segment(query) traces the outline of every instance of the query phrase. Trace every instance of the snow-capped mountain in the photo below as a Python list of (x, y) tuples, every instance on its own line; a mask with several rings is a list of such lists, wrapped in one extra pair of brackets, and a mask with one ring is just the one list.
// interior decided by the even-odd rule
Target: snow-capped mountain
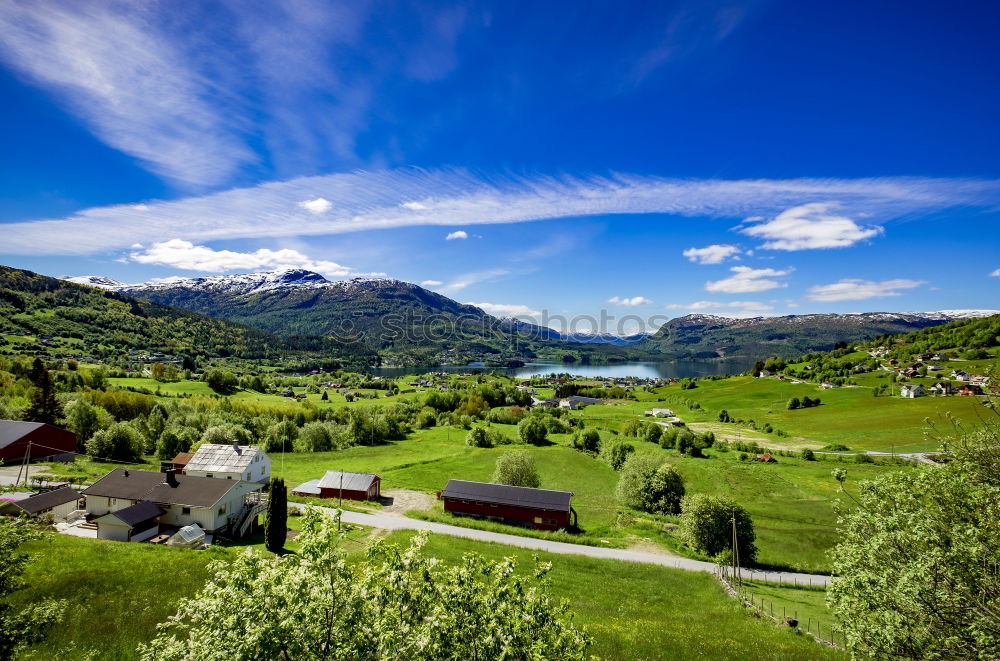
[(105, 276), (90, 275), (82, 276), (63, 277), (62, 280), (79, 284), (105, 289), (118, 291), (128, 286), (124, 283), (112, 279)]

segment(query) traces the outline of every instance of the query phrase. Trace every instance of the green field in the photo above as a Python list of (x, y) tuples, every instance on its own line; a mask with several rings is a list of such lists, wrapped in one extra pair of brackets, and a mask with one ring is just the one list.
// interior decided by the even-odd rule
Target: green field
[[(474, 551), (493, 559), (511, 555), (518, 557), (524, 571), (532, 566), (532, 555), (553, 563), (551, 595), (569, 600), (578, 624), (585, 626), (596, 640), (592, 652), (606, 659), (730, 659), (734, 658), (799, 659), (845, 659), (845, 654), (820, 647), (809, 640), (754, 617), (725, 594), (712, 576), (652, 566), (524, 551), (466, 540), (432, 536), (426, 549), (429, 554), (447, 561), (457, 560), (462, 553)], [(56, 536), (32, 544), (27, 589), (15, 596), (22, 603), (51, 596), (70, 601), (66, 617), (45, 642), (31, 649), (24, 659), (77, 658), (132, 659), (137, 645), (152, 638), (156, 624), (172, 613), (177, 600), (198, 590), (207, 578), (206, 565), (211, 559), (225, 559), (241, 549), (218, 549), (202, 552)], [(409, 533), (395, 533), (390, 540), (404, 544)], [(360, 551), (362, 544), (355, 542), (345, 548)]]

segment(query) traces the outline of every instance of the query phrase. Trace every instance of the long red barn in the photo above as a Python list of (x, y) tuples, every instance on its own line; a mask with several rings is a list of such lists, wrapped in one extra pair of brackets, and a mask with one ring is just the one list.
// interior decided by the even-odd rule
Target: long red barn
[(451, 479), (440, 496), (444, 501), (444, 510), (454, 514), (490, 520), (542, 530), (550, 531), (568, 528), (576, 525), (576, 514), (571, 505), (572, 492), (559, 491), (486, 483), (465, 481)]
[(29, 459), (34, 459), (52, 457), (76, 451), (76, 437), (73, 433), (45, 423), (4, 420), (0, 420), (0, 459), (7, 463), (20, 463), (28, 452)]

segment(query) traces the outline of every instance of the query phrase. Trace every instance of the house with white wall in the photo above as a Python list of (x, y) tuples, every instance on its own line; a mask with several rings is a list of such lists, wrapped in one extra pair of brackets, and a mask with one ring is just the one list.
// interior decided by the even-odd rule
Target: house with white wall
[(251, 482), (263, 484), (270, 480), (271, 460), (258, 446), (242, 446), (235, 443), (231, 445), (217, 444), (202, 444), (184, 466), (184, 475)]
[[(83, 492), (88, 519), (98, 522), (98, 538), (122, 541), (135, 540), (136, 533), (141, 533), (157, 527), (179, 528), (195, 523), (208, 532), (238, 536), (241, 531), (232, 529), (231, 523), (241, 527), (246, 519), (260, 513), (263, 509), (260, 493), (262, 485), (240, 480), (230, 480), (177, 474), (171, 471), (165, 473), (124, 469), (114, 469)], [(152, 504), (134, 507), (143, 503)]]

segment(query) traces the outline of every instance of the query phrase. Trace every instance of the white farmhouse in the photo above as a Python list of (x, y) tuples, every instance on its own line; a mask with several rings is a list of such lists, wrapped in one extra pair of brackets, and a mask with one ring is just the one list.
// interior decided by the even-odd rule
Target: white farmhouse
[(674, 417), (674, 413), (671, 409), (665, 408), (653, 408), (655, 409), (648, 410), (644, 412), (644, 415), (649, 417), (664, 418), (669, 418)]
[(241, 446), (235, 443), (231, 445), (215, 444), (205, 444), (199, 447), (183, 469), (185, 475), (261, 483), (267, 483), (270, 478), (271, 460), (258, 446)]
[(251, 529), (264, 504), (260, 493), (261, 485), (241, 480), (224, 480), (177, 474), (171, 471), (165, 473), (124, 469), (114, 469), (85, 490), (87, 518), (98, 523), (98, 538), (120, 541), (138, 541), (152, 536), (158, 532), (171, 531), (196, 523), (206, 531), (239, 537)]
[(925, 396), (924, 388), (919, 384), (905, 384), (900, 389), (900, 396), (904, 398), (913, 398)]
[(603, 400), (596, 398), (580, 396), (572, 396), (559, 401), (559, 408), (575, 410), (582, 408), (589, 405), (600, 405), (604, 403)]

